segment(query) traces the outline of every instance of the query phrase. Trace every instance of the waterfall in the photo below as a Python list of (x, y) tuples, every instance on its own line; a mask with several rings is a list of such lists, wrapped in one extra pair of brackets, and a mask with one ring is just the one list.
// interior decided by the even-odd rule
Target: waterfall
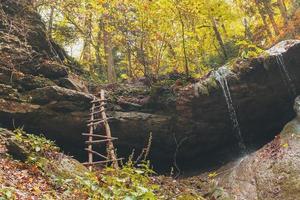
[(237, 138), (239, 142), (238, 143), (240, 148), (244, 151), (246, 150), (246, 147), (242, 136), (241, 131), (238, 120), (237, 116), (233, 103), (231, 95), (230, 90), (227, 79), (227, 76), (231, 74), (230, 70), (228, 70), (226, 66), (223, 66), (213, 73), (215, 78), (219, 83), (221, 87), (225, 98), (229, 113), (232, 123), (234, 131), (236, 131)]
[(276, 57), (276, 61), (279, 67), (281, 75), (282, 75), (283, 80), (288, 88), (292, 96), (296, 96), (297, 94), (296, 90), (296, 86), (294, 84), (290, 74), (287, 69), (287, 67), (284, 61), (283, 55), (281, 53), (277, 53), (279, 54), (273, 55)]
[(295, 97), (297, 94), (297, 89), (295, 84), (292, 79), (284, 60), (283, 54), (287, 52), (287, 50), (297, 44), (299, 44), (300, 41), (296, 40), (287, 40), (279, 43), (268, 50), (265, 52), (267, 53), (271, 56), (274, 56), (276, 60), (278, 66), (282, 77), (284, 82), (292, 96)]

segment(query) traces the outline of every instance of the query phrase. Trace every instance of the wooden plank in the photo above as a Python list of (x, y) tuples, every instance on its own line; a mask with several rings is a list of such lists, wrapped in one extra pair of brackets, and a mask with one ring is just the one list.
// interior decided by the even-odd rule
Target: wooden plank
[(91, 150), (90, 150), (86, 148), (85, 150), (92, 153), (97, 155), (103, 158), (108, 160), (108, 157), (105, 156), (95, 151)]
[(95, 99), (97, 100), (92, 100), (91, 103), (96, 103), (107, 102), (109, 100), (105, 99)]
[(92, 122), (86, 125), (89, 126), (87, 127), (94, 126), (101, 124), (108, 124), (108, 120), (113, 119), (115, 118), (108, 118), (101, 120)]
[(114, 139), (106, 139), (104, 140), (100, 140), (88, 141), (84, 142), (87, 144), (94, 144), (99, 143), (112, 141)]
[[(113, 161), (113, 167), (117, 169), (119, 168), (116, 155), (115, 156), (115, 151), (114, 146), (112, 140), (109, 140), (107, 146), (107, 154), (109, 158)], [(108, 123), (104, 123), (105, 129), (106, 134), (108, 138), (111, 138), (112, 136), (110, 128)], [(103, 90), (101, 90), (100, 95), (100, 99), (105, 99), (105, 91)], [(102, 112), (101, 115), (102, 115), (102, 119), (107, 121), (107, 117), (105, 112)], [(101, 109), (105, 109), (104, 105), (105, 105), (103, 101), (100, 105), (101, 107)]]
[(91, 115), (98, 114), (104, 112), (105, 110), (104, 109), (102, 110), (96, 111), (92, 113), (89, 114)]
[[(106, 115), (105, 111), (105, 107), (107, 100), (106, 98), (105, 100), (105, 94), (104, 90), (101, 90), (100, 95), (100, 99), (96, 98), (96, 97), (91, 101), (92, 105), (90, 116), (90, 117), (87, 121), (87, 126), (89, 127), (89, 131), (90, 132), (81, 134), (88, 137), (88, 141), (84, 142), (89, 146), (85, 149), (88, 153), (88, 162), (83, 164), (88, 166), (89, 170), (92, 170), (92, 166), (96, 164), (112, 163), (113, 168), (119, 168), (118, 164), (118, 160), (122, 160), (124, 158), (117, 159), (112, 141), (118, 139), (114, 137), (112, 137), (109, 125), (108, 120), (113, 119), (112, 117), (108, 118)], [(101, 154), (93, 150), (93, 144), (101, 143), (103, 142), (107, 142), (106, 147), (107, 145), (107, 156)], [(100, 124), (104, 124), (103, 125), (105, 129), (105, 135), (98, 134), (94, 133)], [(93, 155), (96, 155), (107, 160), (94, 162), (93, 159)], [(99, 140), (94, 140), (94, 138), (103, 138)], [(101, 119), (97, 118), (100, 115)]]
[(81, 135), (86, 136), (97, 137), (109, 139), (119, 139), (115, 137), (108, 138), (107, 136), (95, 134), (90, 135), (89, 133), (84, 133)]
[(103, 120), (101, 120), (97, 122), (93, 122), (86, 125), (89, 126), (87, 127), (94, 126), (107, 122)]
[(93, 120), (87, 120), (86, 122), (90, 123), (92, 122), (96, 123), (94, 122), (105, 122), (101, 119), (95, 119)]
[[(102, 119), (95, 119), (93, 120), (89, 120), (87, 121), (88, 123), (93, 122), (101, 122), (102, 123), (106, 121)], [(111, 117), (109, 117), (111, 118), (107, 118), (107, 120), (115, 119)]]
[[(88, 151), (89, 149), (88, 156), (88, 162), (91, 163), (93, 162), (93, 154), (91, 153), (92, 149), (92, 147), (93, 147), (91, 143), (88, 146)], [(89, 134), (92, 135), (94, 131), (94, 127), (92, 126), (90, 126), (89, 129)], [(89, 142), (92, 142), (93, 141), (93, 137), (90, 136), (88, 139)], [(95, 104), (92, 104), (92, 112), (94, 112), (95, 106)], [(91, 116), (90, 120), (94, 120), (94, 115), (91, 115)], [(90, 164), (89, 169), (91, 171), (92, 171), (92, 167)], [(95, 101), (95, 96), (94, 99)]]

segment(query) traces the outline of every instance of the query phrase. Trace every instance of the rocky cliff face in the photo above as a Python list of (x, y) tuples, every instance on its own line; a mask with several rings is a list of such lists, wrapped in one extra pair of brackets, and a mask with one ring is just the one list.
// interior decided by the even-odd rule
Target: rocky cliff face
[[(300, 60), (297, 55), (300, 53), (300, 41), (285, 41), (275, 46), (273, 50), (285, 46), (284, 50), (281, 53), (287, 71), (293, 85), (293, 89), (285, 80), (287, 75), (282, 72), (282, 67), (278, 60), (278, 55), (266, 55), (255, 59), (238, 61), (231, 66), (233, 72), (227, 78), (233, 103), (241, 131), (242, 136), (246, 144), (250, 148), (261, 142), (263, 143), (273, 138), (275, 134), (279, 132), (285, 123), (293, 118), (292, 106), (291, 106), (296, 94), (299, 93), (299, 83), (298, 75), (300, 72)], [(197, 152), (210, 151), (226, 144), (229, 149), (233, 144), (237, 144), (236, 130), (233, 129), (222, 88), (216, 79), (214, 72), (210, 76), (196, 85), (197, 91), (195, 96), (195, 85), (191, 85), (184, 89), (178, 96), (176, 103), (176, 109), (180, 119), (179, 127), (175, 129), (181, 132), (187, 132), (186, 127), (190, 126), (191, 134), (182, 149), (186, 148), (187, 152)], [(188, 154), (194, 156), (196, 154)]]
[(299, 185), (300, 174), (299, 167), (300, 163), (299, 156), (300, 150), (299, 146), (300, 138), (300, 127), (299, 112), (300, 98), (298, 97), (295, 103), (295, 109), (297, 113), (297, 117), (286, 125), (281, 133), (270, 143), (266, 145), (258, 151), (252, 154), (239, 159), (236, 163), (232, 163), (220, 169), (217, 174), (216, 181), (221, 188), (222, 186), (224, 190), (223, 197), (226, 193), (233, 199), (238, 199), (256, 200), (260, 199), (273, 200), (281, 199), (290, 200), (299, 199), (300, 183)]
[[(84, 139), (80, 134), (86, 131), (86, 123), (92, 97), (90, 93), (96, 93), (99, 88), (107, 89), (110, 102), (108, 106), (109, 114), (116, 119), (111, 122), (112, 134), (120, 139), (115, 143), (120, 155), (128, 156), (132, 149), (141, 150), (146, 144), (151, 131), (153, 135), (151, 157), (160, 165), (166, 164), (171, 166), (176, 156), (178, 164), (193, 161), (193, 168), (200, 166), (207, 154), (219, 150), (221, 153), (238, 150), (235, 130), (233, 130), (226, 102), (221, 88), (212, 73), (198, 83), (185, 85), (176, 83), (173, 87), (159, 86), (146, 87), (144, 83), (131, 85), (99, 86), (90, 87), (89, 91), (85, 82), (72, 72), (77, 70), (69, 62), (64, 52), (53, 42), (47, 38), (44, 26), (38, 15), (25, 6), (27, 1), (16, 1), (0, 0), (0, 122), (2, 126), (11, 128), (21, 126), (32, 132), (45, 134), (48, 138), (56, 140), (58, 144), (74, 155), (83, 155)], [(278, 56), (267, 56), (249, 60), (241, 60), (232, 65), (232, 74), (227, 78), (231, 93), (234, 108), (235, 108), (243, 137), (248, 147), (262, 143), (274, 137), (280, 130), (284, 123), (293, 117), (291, 106), (294, 94), (289, 92), (289, 88), (278, 62)], [(296, 77), (300, 76), (300, 45), (299, 41), (290, 41), (285, 43), (282, 53), (285, 65), (295, 89), (299, 92), (300, 80)], [(194, 161), (197, 159), (201, 160), (200, 164)]]
[[(114, 133), (121, 137), (120, 145), (125, 147), (129, 145), (121, 141), (134, 141), (132, 147), (141, 148), (143, 137), (147, 137), (149, 132), (153, 132), (153, 140), (152, 157), (173, 163), (173, 156), (177, 156), (177, 162), (196, 167), (205, 165), (205, 161), (220, 160), (226, 159), (226, 154), (241, 152), (238, 145), (237, 130), (233, 126), (228, 107), (221, 85), (217, 80), (216, 73), (212, 72), (197, 83), (184, 86), (163, 87), (152, 88), (152, 92), (148, 101), (139, 103), (140, 107), (129, 107), (121, 104), (121, 109), (114, 113), (119, 120), (113, 122)], [(300, 52), (300, 41), (285, 41), (270, 49), (275, 52), (280, 50), (280, 54), (273, 55), (267, 54), (251, 60), (240, 60), (228, 67), (232, 70), (226, 78), (233, 104), (239, 124), (243, 140), (250, 151), (259, 147), (272, 139), (278, 134), (285, 123), (293, 118), (294, 114), (291, 108), (292, 103), (299, 88), (300, 81), (297, 77), (300, 72), (300, 60), (297, 56)], [(277, 59), (282, 56), (290, 81), (286, 81), (287, 74), (282, 72), (282, 64)], [(139, 99), (145, 99), (147, 95), (143, 94)], [(128, 97), (115, 92), (120, 97)], [(128, 100), (133, 104), (138, 101)], [(134, 110), (128, 113), (130, 109)]]
[[(51, 138), (65, 141), (69, 138), (77, 137), (73, 131), (76, 130), (82, 130), (85, 128), (83, 122), (85, 117), (84, 113), (89, 109), (89, 102), (92, 97), (88, 92), (85, 82), (72, 72), (77, 70), (72, 66), (65, 53), (59, 46), (52, 41), (48, 39), (45, 33), (45, 27), (41, 20), (40, 16), (29, 7), (30, 1), (8, 0), (1, 0), (0, 3), (0, 123), (11, 128), (22, 126), (26, 129), (34, 130), (37, 133), (44, 133)], [(74, 135), (62, 136), (65, 131)], [(58, 124), (57, 128), (52, 129), (56, 124)], [(50, 132), (55, 133), (50, 135)]]

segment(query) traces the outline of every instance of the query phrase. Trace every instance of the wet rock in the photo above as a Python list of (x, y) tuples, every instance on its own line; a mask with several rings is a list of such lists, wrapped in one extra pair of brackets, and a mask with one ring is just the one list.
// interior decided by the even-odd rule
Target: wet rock
[(300, 111), (299, 107), (300, 103), (300, 97), (297, 97), (295, 104), (295, 110), (297, 114), (297, 117), (286, 125), (281, 133), (270, 143), (266, 145), (256, 152), (242, 158), (226, 170), (220, 170), (220, 177), (217, 178), (219, 185), (227, 191), (233, 199), (240, 200), (240, 199), (255, 200), (263, 199), (268, 200), (292, 200), (299, 199), (300, 195), (300, 156), (299, 158), (300, 150)]
[[(231, 66), (232, 74), (227, 79), (233, 103), (241, 130), (242, 136), (249, 148), (255, 148), (261, 144), (271, 140), (280, 130), (283, 125), (294, 117), (291, 107), (293, 101), (294, 95), (289, 92), (289, 86), (285, 84), (279, 64), (273, 55), (267, 56), (265, 55), (256, 59), (239, 61)], [(192, 152), (211, 152), (224, 146), (223, 152), (229, 149), (239, 142), (232, 124), (223, 92), (212, 73), (207, 78), (194, 85), (189, 85), (183, 88), (177, 96), (176, 104), (177, 116), (178, 121), (176, 131), (183, 133), (190, 133), (191, 139), (186, 141), (181, 148), (179, 155), (183, 157), (195, 156)], [(298, 55), (300, 52), (300, 41), (287, 41), (285, 51), (281, 52), (287, 69), (296, 88), (296, 92), (299, 93), (300, 85), (300, 81), (297, 77), (300, 73), (300, 60)], [(268, 69), (264, 68), (267, 64)], [(191, 157), (187, 160), (193, 159)]]

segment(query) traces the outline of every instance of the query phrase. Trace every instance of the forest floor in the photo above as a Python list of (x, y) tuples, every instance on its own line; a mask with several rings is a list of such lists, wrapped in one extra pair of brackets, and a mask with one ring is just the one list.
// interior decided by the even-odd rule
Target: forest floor
[(43, 198), (48, 199), (53, 199), (62, 195), (61, 189), (55, 187), (48, 177), (39, 170), (37, 166), (28, 164), (14, 159), (8, 154), (6, 145), (6, 141), (0, 137), (0, 199), (7, 200), (15, 199), (30, 200)]
[[(1, 131), (6, 129), (1, 129), (0, 134), (0, 200), (14, 200), (57, 199), (66, 199), (70, 200), (75, 199), (147, 199), (151, 200), (162, 199), (196, 199), (203, 200), (202, 194), (208, 197), (214, 192), (203, 192), (210, 191), (206, 186), (210, 186), (209, 183), (199, 179), (195, 180), (191, 179), (187, 180), (177, 180), (171, 177), (162, 176), (158, 176), (149, 168), (143, 164), (136, 166), (130, 164), (126, 164), (119, 170), (115, 170), (109, 167), (91, 174), (78, 170), (80, 175), (76, 177), (69, 175), (68, 168), (75, 168), (64, 161), (60, 162), (66, 164), (60, 172), (56, 169), (51, 169), (59, 166), (53, 159), (53, 154), (57, 154), (57, 152), (45, 152), (51, 147), (43, 147), (42, 145), (47, 145), (52, 143), (44, 140), (44, 138), (38, 139), (38, 136), (17, 136), (15, 137), (21, 137), (22, 145), (18, 151), (24, 146), (28, 145), (32, 146), (31, 137), (40, 142), (34, 144), (35, 148), (25, 161), (17, 159), (15, 153), (12, 153), (9, 144), (11, 139), (2, 135)], [(41, 162), (44, 158), (54, 163), (50, 168)], [(30, 161), (31, 157), (35, 157), (35, 162)], [(17, 130), (16, 134), (19, 134)]]

